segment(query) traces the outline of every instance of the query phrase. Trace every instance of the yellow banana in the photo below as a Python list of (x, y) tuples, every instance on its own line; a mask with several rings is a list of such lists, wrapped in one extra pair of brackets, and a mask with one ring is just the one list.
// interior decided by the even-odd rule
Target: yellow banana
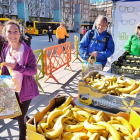
[(103, 81), (102, 85), (96, 88), (97, 91), (101, 91), (102, 89), (106, 88), (106, 83), (107, 82)]
[(81, 115), (76, 112), (73, 112), (73, 114), (77, 122), (83, 122), (87, 119), (85, 117)]
[(54, 122), (52, 120), (49, 124), (47, 123), (51, 129), (52, 128), (54, 127)]
[(95, 133), (91, 135), (89, 139), (90, 140), (98, 140), (98, 139), (100, 135), (99, 133)]
[(139, 127), (132, 133), (132, 137), (135, 139), (138, 139), (140, 136), (140, 127)]
[(65, 117), (69, 117), (70, 116), (72, 111), (68, 109), (65, 114), (61, 115), (58, 119), (53, 128), (55, 129), (59, 124), (61, 121), (63, 124), (63, 120)]
[(70, 132), (76, 132), (81, 130), (85, 127), (82, 125), (69, 125), (65, 123), (62, 125), (64, 126), (64, 130)]
[(82, 110), (82, 109), (75, 107), (70, 109), (73, 111), (77, 111), (75, 112), (80, 111)]
[(111, 117), (111, 119), (120, 121), (121, 123), (122, 124), (129, 130), (132, 135), (133, 131), (132, 128), (130, 124), (125, 118), (119, 116), (117, 117)]
[(101, 137), (102, 136), (106, 138), (108, 137), (109, 132), (107, 131), (102, 131), (101, 133)]
[(114, 139), (115, 140), (121, 140), (121, 136), (120, 135), (117, 131), (118, 130), (114, 130), (116, 129), (111, 125), (105, 122), (101, 121), (97, 123), (99, 125), (104, 127), (110, 132)]
[(106, 127), (95, 125), (97, 124), (94, 125), (90, 124), (87, 119), (86, 121), (85, 119), (84, 124), (85, 129), (86, 129), (91, 132), (100, 132), (106, 129), (104, 128)]
[(130, 136), (132, 134), (130, 132), (126, 127), (121, 124), (112, 124), (113, 127), (117, 130), (121, 131), (122, 133)]
[(103, 111), (100, 111), (95, 115), (99, 117), (102, 116), (103, 118), (104, 112)]
[(100, 135), (99, 140), (107, 140), (105, 137), (101, 136)]
[(73, 136), (71, 140), (88, 140), (90, 138), (86, 135), (88, 134), (82, 133), (77, 133), (77, 134)]
[(71, 140), (71, 138), (75, 135), (73, 133), (64, 131), (62, 133), (62, 137), (66, 139)]
[(74, 107), (70, 104), (61, 111), (65, 112), (69, 109), (72, 109)]
[(68, 120), (66, 121), (64, 122), (70, 125), (76, 125), (76, 122), (70, 120)]
[(88, 112), (84, 111), (77, 111), (78, 114), (83, 116), (87, 118), (87, 119), (91, 116)]
[(140, 92), (140, 86), (134, 90), (130, 92), (130, 95), (136, 94), (136, 93)]
[(80, 109), (92, 114), (95, 114), (95, 110), (94, 112), (92, 109), (79, 106), (75, 105), (77, 106), (73, 107), (75, 108), (75, 107), (80, 108)]
[(87, 134), (89, 137), (93, 134), (92, 132), (88, 131)]
[(91, 85), (91, 87), (96, 88), (100, 87), (100, 85), (101, 87), (103, 83), (99, 81), (98, 83), (93, 83), (95, 84)]
[(64, 114), (65, 113), (61, 110), (53, 110), (48, 116), (47, 120), (47, 124), (48, 124), (55, 118), (59, 116)]
[(62, 110), (68, 106), (71, 102), (72, 100), (72, 96), (69, 96), (64, 103), (57, 108), (57, 109)]
[(117, 83), (123, 84), (127, 82), (124, 80), (123, 79), (124, 75), (120, 76), (117, 80)]
[(93, 115), (94, 118), (96, 122), (102, 121), (102, 118), (104, 117), (100, 116)]
[(44, 133), (39, 124), (37, 127), (37, 133), (38, 131), (41, 135), (42, 134)]
[(50, 126), (46, 123), (40, 123), (40, 126), (42, 130), (48, 128)]
[(111, 77), (106, 77), (105, 80), (108, 81), (112, 81), (112, 82), (117, 80), (117, 79), (114, 75)]
[(115, 120), (111, 120), (106, 123), (113, 124), (121, 124), (119, 121)]
[(134, 140), (129, 136), (124, 136), (124, 140)]
[(122, 93), (128, 93), (132, 91), (137, 88), (138, 84), (137, 86), (135, 79), (133, 83), (131, 86), (124, 88), (118, 88), (117, 90)]

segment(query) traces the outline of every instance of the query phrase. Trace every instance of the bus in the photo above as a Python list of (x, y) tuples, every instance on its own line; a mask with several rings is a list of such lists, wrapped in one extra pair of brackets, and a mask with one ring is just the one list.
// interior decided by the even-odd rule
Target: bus
[(32, 21), (26, 21), (26, 29), (29, 34), (40, 35), (46, 35), (48, 31), (48, 26), (51, 26), (53, 30), (53, 34), (56, 34), (56, 30), (60, 23), (58, 22), (46, 22)]
[(0, 21), (3, 25), (4, 23), (5, 22), (11, 19), (7, 18), (0, 18)]

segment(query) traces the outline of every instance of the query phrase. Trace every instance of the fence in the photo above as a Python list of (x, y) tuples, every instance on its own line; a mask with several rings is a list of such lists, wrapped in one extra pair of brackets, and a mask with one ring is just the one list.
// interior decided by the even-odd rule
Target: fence
[(82, 63), (81, 59), (77, 56), (80, 56), (79, 49), (79, 44), (78, 37), (76, 36), (74, 36), (74, 46), (76, 50), (75, 53), (76, 57), (73, 61), (73, 62), (78, 59), (81, 63)]
[(36, 61), (37, 67), (37, 72), (35, 76), (34, 76), (36, 80), (37, 84), (43, 93), (44, 93), (44, 91), (40, 84), (38, 80), (42, 79), (42, 77), (43, 79), (45, 74), (44, 73), (44, 67), (43, 54), (43, 50), (39, 49), (40, 50), (35, 50), (33, 51), (37, 58), (37, 63)]
[(67, 67), (70, 67), (70, 68), (71, 72), (72, 70), (70, 66), (69, 63), (70, 61), (71, 63), (71, 43), (69, 42), (66, 43), (54, 46), (47, 48), (46, 47), (43, 51), (44, 55), (44, 63), (45, 75), (49, 76), (48, 77), (44, 82), (46, 82), (49, 78), (53, 78), (57, 83), (59, 83), (57, 79), (56, 79), (52, 73), (59, 69), (60, 68), (66, 65), (65, 69)]

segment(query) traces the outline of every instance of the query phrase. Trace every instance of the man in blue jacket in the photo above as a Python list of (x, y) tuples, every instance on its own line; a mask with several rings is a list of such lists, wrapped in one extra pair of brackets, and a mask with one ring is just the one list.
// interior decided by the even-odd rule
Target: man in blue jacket
[[(97, 20), (95, 29), (93, 30), (94, 31), (90, 30), (86, 33), (81, 41), (80, 40), (79, 47), (79, 51), (81, 56), (83, 60), (88, 60), (91, 55), (93, 59), (96, 57), (96, 61), (102, 63), (103, 67), (106, 65), (107, 59), (109, 57), (114, 53), (114, 42), (111, 35), (108, 33), (107, 32), (107, 24), (108, 22), (106, 17), (102, 16), (100, 16)], [(92, 35), (92, 37), (90, 36)], [(108, 39), (107, 37), (108, 35)], [(91, 33), (92, 31), (92, 34)], [(91, 40), (90, 38), (91, 37)]]

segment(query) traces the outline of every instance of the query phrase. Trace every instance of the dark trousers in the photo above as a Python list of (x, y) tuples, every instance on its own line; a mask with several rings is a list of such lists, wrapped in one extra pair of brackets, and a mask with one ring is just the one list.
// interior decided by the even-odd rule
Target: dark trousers
[(19, 97), (17, 92), (16, 95), (21, 111), (22, 113), (23, 114), (17, 117), (19, 128), (19, 140), (25, 140), (26, 136), (26, 126), (27, 118), (26, 114), (28, 110), (31, 100), (28, 100), (21, 103), (19, 101)]
[(80, 34), (80, 42), (82, 40), (83, 36), (83, 34)]
[(64, 39), (60, 39), (58, 40), (58, 44), (65, 43), (65, 37)]
[[(66, 43), (65, 42), (65, 37), (64, 39), (60, 39), (58, 40), (58, 44)], [(65, 48), (63, 46), (63, 51), (65, 51)]]
[(53, 43), (53, 41), (52, 34), (48, 34), (49, 38), (49, 43), (50, 41), (51, 38)]

